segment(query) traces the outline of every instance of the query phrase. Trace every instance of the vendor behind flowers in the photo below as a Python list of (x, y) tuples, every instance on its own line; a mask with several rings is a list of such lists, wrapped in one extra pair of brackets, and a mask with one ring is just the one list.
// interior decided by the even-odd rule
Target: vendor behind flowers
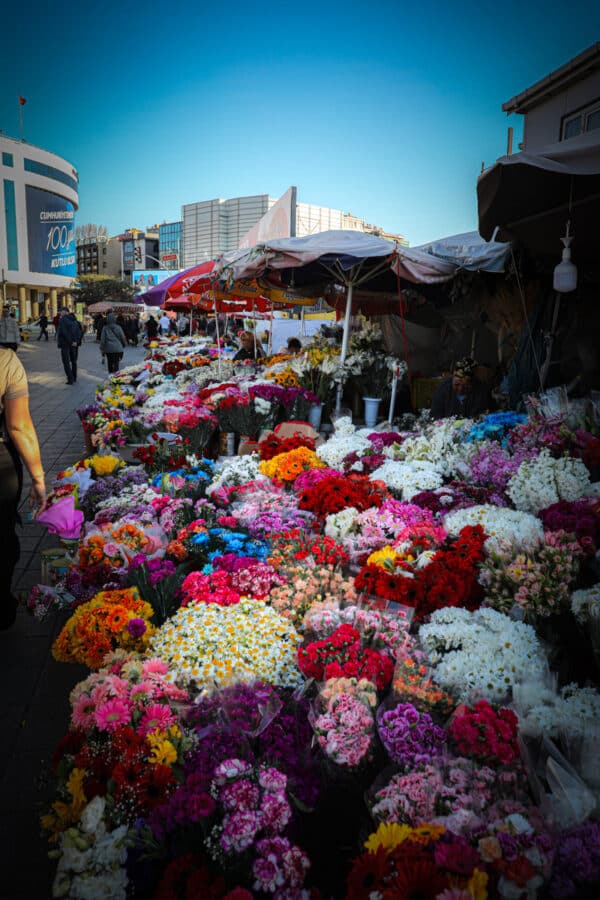
[(464, 357), (455, 364), (452, 376), (444, 380), (433, 396), (431, 407), (431, 414), (433, 419), (440, 419), (455, 416), (467, 418), (475, 418), (490, 408), (490, 397), (487, 388), (474, 376), (478, 363), (470, 357)]
[(256, 353), (255, 350), (255, 338), (252, 332), (244, 331), (241, 336), (241, 349), (237, 352), (233, 358), (234, 361), (255, 360), (265, 355), (263, 349), (258, 339), (256, 342)]

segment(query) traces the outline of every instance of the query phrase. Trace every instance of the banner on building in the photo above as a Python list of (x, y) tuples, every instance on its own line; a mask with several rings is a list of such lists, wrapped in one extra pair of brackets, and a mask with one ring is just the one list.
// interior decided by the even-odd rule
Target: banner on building
[(275, 239), (296, 236), (296, 212), (297, 188), (292, 185), (279, 199), (246, 234), (239, 244), (239, 248), (251, 247), (261, 242)]
[(168, 277), (172, 276), (174, 272), (164, 269), (157, 269), (153, 270), (146, 270), (134, 271), (132, 275), (132, 281), (135, 293), (141, 293), (154, 287)]
[(27, 225), (29, 260), (29, 268), (31, 272), (56, 275), (72, 278), (76, 278), (76, 247), (74, 231), (74, 205), (64, 198), (51, 192), (27, 185), (26, 190)]

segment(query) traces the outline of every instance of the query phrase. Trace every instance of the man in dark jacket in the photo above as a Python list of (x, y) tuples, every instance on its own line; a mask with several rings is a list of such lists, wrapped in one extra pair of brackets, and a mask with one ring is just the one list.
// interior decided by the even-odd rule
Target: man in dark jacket
[(67, 384), (74, 384), (77, 378), (77, 361), (78, 349), (81, 343), (82, 337), (82, 330), (74, 314), (69, 312), (68, 308), (63, 307), (60, 312), (60, 317), (57, 332), (57, 343), (60, 350), (63, 365), (67, 379)]
[(433, 396), (431, 408), (432, 419), (440, 419), (453, 416), (464, 418), (475, 418), (490, 408), (490, 397), (487, 388), (475, 378), (476, 361), (469, 357), (465, 357), (456, 363), (451, 377), (444, 380)]
[(38, 341), (44, 336), (47, 342), (49, 339), (47, 329), (49, 324), (47, 314), (42, 314), (39, 319), (40, 332), (38, 337)]

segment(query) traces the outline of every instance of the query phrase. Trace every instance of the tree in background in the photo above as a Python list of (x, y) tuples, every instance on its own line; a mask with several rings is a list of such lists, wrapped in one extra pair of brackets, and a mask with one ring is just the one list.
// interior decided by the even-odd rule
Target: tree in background
[(131, 284), (123, 280), (109, 276), (91, 275), (79, 275), (77, 282), (81, 286), (73, 290), (75, 302), (89, 304), (103, 301), (108, 302), (131, 302), (134, 295), (134, 290)]

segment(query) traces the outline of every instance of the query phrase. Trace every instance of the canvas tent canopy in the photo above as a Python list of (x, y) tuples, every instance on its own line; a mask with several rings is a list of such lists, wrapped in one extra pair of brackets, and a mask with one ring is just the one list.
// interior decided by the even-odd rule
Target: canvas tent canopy
[(484, 239), (517, 240), (533, 252), (558, 257), (562, 249), (560, 238), (564, 235), (566, 224), (570, 219), (574, 261), (598, 262), (598, 219), (600, 215), (600, 143), (597, 132), (591, 132), (547, 146), (534, 152), (524, 152), (502, 157), (479, 177), (477, 184), (479, 231)]

